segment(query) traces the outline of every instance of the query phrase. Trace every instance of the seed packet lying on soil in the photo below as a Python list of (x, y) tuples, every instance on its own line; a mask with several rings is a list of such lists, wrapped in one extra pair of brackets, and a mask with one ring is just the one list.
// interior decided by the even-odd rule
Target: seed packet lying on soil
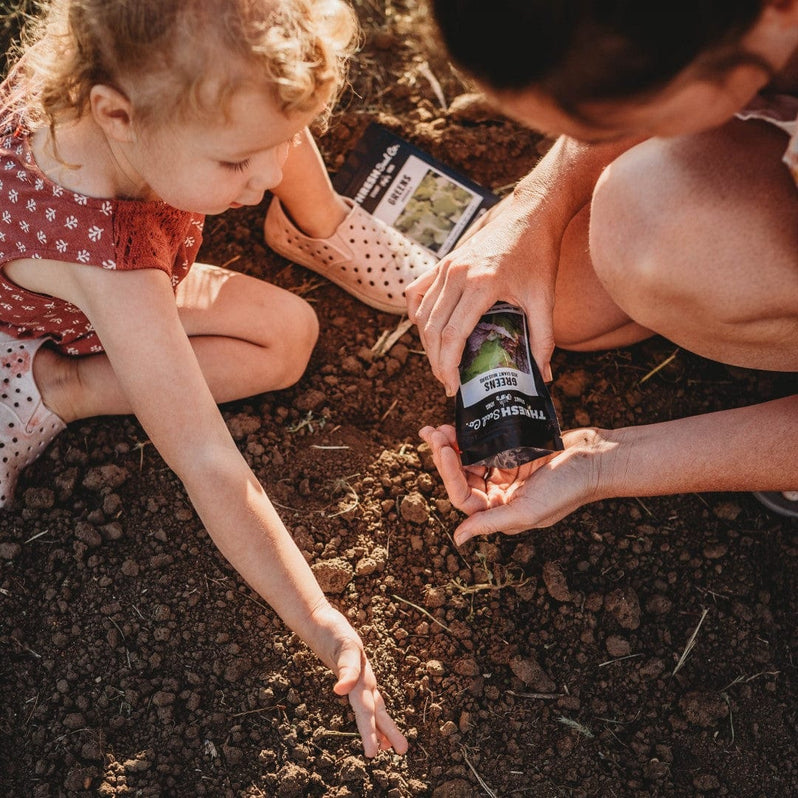
[(530, 352), (525, 314), (516, 306), (498, 302), (481, 319), (467, 341), (460, 365), (460, 386), (456, 399), (456, 433), (462, 464), (502, 468), (512, 468), (563, 449), (560, 427), (549, 392)]
[(428, 153), (397, 136), (382, 125), (371, 123), (334, 178), (334, 186), (339, 193), (351, 198), (366, 211), (397, 230), (439, 258), (443, 257), (453, 248), (464, 233), (486, 210), (498, 202), (498, 197), (469, 179), (458, 171), (436, 159)]

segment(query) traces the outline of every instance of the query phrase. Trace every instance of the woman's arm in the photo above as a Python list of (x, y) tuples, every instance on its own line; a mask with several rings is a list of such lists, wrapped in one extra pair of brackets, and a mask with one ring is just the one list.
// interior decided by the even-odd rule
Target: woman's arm
[(798, 438), (798, 395), (765, 403), (649, 425), (623, 428), (617, 430), (577, 429), (564, 433), (565, 450), (543, 461), (536, 461), (512, 471), (471, 467), (463, 469), (456, 451), (453, 427), (423, 428), (420, 435), (432, 448), (434, 460), (453, 504), (469, 516), (455, 531), (455, 541), (460, 545), (472, 537), (501, 531), (510, 534), (551, 525), (587, 503), (613, 497), (653, 496), (688, 492), (719, 491), (791, 490), (798, 486), (798, 460), (795, 456), (795, 442)]
[(595, 184), (604, 168), (640, 139), (591, 146), (562, 136), (530, 174), (517, 184), (514, 192), (470, 230), (464, 242), (440, 262), (436, 268), (416, 280), (407, 290), (409, 317), (416, 323), (434, 374), (444, 385), (449, 396), (454, 394), (458, 384), (457, 368), (466, 339), (484, 312), (498, 299), (523, 307), (528, 319), (532, 352), (546, 379), (550, 379), (549, 361), (554, 347), (552, 320), (554, 293), (563, 234), (574, 216), (590, 201)]

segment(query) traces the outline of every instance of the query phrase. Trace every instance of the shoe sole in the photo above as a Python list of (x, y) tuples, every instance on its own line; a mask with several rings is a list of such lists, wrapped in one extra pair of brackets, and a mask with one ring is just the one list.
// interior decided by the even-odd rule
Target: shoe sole
[(768, 509), (775, 513), (788, 518), (798, 519), (798, 501), (794, 501), (787, 498), (780, 492), (754, 492), (753, 495), (758, 501)]

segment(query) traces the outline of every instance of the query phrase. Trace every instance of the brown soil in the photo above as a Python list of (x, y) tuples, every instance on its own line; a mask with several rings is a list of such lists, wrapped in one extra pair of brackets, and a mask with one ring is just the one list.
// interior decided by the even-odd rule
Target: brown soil
[[(348, 704), (331, 693), (332, 677), (223, 561), (197, 519), (180, 485), (131, 418), (105, 418), (73, 424), (22, 478), (16, 507), (0, 512), (0, 790), (2, 796), (436, 796), (683, 796), (699, 794), (771, 798), (798, 794), (794, 696), (796, 526), (767, 512), (747, 493), (607, 501), (583, 508), (549, 530), (455, 547), (450, 535), (458, 519), (416, 434), (421, 425), (451, 419), (453, 408), (430, 373), (413, 329), (385, 354), (374, 354), (375, 343), (399, 321), (363, 306), (335, 287), (270, 253), (261, 240), (261, 207), (208, 220), (204, 258), (265, 277), (312, 300), (321, 319), (322, 337), (306, 374), (295, 388), (223, 407), (232, 435), (273, 498), (324, 587), (362, 634), (394, 716), (412, 741), (408, 755), (364, 759)], [(425, 50), (424, 23), (413, 1), (363, 0), (357, 4), (368, 35), (339, 114), (321, 143), (333, 171), (370, 119), (375, 119), (500, 192), (529, 170), (545, 144), (537, 137), (462, 100), (467, 88), (434, 50)], [(553, 392), (565, 427), (592, 424), (616, 427), (748, 404), (795, 390), (789, 376), (727, 368), (680, 351), (663, 368), (642, 380), (675, 352), (672, 343), (657, 338), (630, 350), (588, 355), (555, 354)], [(433, 85), (437, 81), (450, 110), (443, 110)]]

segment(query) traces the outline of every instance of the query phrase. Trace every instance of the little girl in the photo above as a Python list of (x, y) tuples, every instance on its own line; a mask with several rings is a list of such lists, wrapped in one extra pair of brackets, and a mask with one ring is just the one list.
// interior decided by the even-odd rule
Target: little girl
[[(310, 307), (295, 295), (245, 275), (193, 262), (200, 245), (204, 215), (261, 201), (265, 191), (279, 186), (295, 146), (304, 151), (297, 174), (312, 172), (313, 148), (305, 127), (330, 104), (356, 31), (351, 10), (340, 0), (51, 0), (1, 91), (0, 160), (0, 505), (11, 501), (17, 476), (69, 421), (96, 415), (134, 413), (163, 457), (182, 480), (200, 518), (219, 549), (244, 578), (336, 674), (335, 693), (349, 696), (368, 757), (390, 747), (403, 754), (408, 744), (387, 713), (359, 636), (327, 601), (262, 488), (235, 445), (215, 404), (288, 386), (301, 376), (317, 336), (317, 321)], [(308, 188), (325, 187), (319, 172)]]

